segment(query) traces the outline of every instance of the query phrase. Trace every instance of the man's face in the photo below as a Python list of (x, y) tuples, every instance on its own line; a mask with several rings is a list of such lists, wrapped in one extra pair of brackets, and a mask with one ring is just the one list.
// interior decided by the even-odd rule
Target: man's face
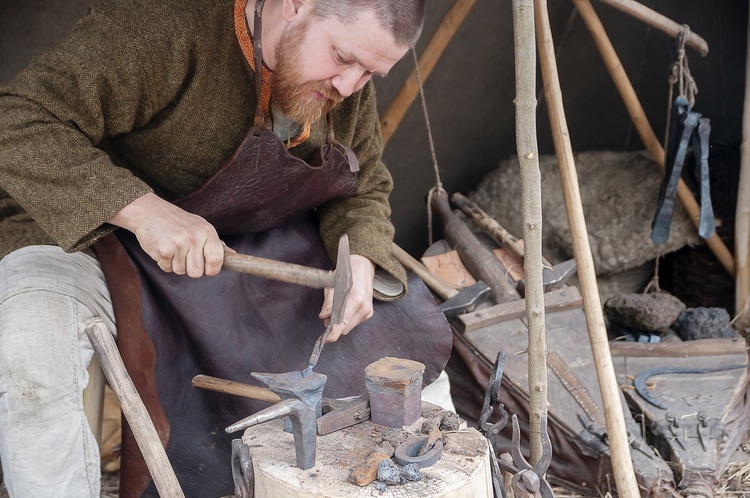
[(391, 34), (386, 30), (382, 29), (371, 11), (364, 11), (354, 22), (346, 25), (333, 18), (323, 19), (308, 15), (295, 20), (282, 35), (276, 49), (276, 62), (271, 90), (271, 99), (287, 117), (297, 122), (313, 122), (323, 116), (346, 97), (362, 88), (374, 74), (385, 76), (390, 69), (409, 49), (395, 43)]

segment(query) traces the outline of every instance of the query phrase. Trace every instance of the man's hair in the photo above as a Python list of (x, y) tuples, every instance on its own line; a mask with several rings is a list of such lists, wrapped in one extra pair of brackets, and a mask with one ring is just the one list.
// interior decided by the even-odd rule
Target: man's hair
[(425, 8), (425, 0), (315, 0), (313, 14), (322, 17), (336, 17), (345, 24), (349, 24), (355, 20), (357, 14), (365, 10), (370, 10), (374, 12), (382, 27), (390, 31), (397, 43), (404, 46), (413, 47), (421, 33), (424, 22)]

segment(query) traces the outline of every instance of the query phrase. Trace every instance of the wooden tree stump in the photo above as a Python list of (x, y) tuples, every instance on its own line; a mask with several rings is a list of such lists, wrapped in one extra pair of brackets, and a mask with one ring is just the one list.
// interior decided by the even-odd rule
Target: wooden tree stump
[(249, 447), (253, 462), (256, 498), (285, 497), (330, 497), (370, 497), (374, 494), (383, 497), (431, 497), (492, 496), (488, 442), (476, 429), (463, 427), (458, 430), (444, 432), (444, 454), (434, 465), (421, 469), (422, 480), (393, 486), (389, 485), (383, 493), (375, 490), (374, 483), (361, 487), (348, 481), (351, 469), (364, 463), (375, 449), (389, 443), (394, 447), (410, 437), (419, 434), (423, 423), (449, 413), (424, 401), (421, 409), (424, 416), (408, 427), (397, 429), (380, 426), (369, 420), (358, 425), (317, 438), (316, 465), (306, 471), (296, 467), (293, 436), (283, 430), (283, 423), (279, 419), (246, 429), (242, 439)]

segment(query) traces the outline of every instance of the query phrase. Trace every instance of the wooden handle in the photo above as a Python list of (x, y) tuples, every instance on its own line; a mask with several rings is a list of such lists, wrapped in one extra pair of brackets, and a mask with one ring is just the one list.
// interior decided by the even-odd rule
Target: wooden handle
[(185, 497), (168, 459), (164, 448), (151, 419), (124, 365), (111, 333), (107, 328), (102, 319), (94, 318), (88, 322), (85, 330), (94, 349), (110, 386), (118, 399), (123, 413), (131, 429), (160, 496), (172, 498)]
[(482, 228), (488, 232), (493, 238), (513, 252), (518, 258), (523, 258), (524, 254), (523, 243), (509, 232), (494, 219), (481, 209), (469, 199), (459, 193), (454, 193), (451, 197), (451, 201)]
[[(657, 12), (634, 0), (600, 0), (601, 2), (609, 5), (641, 21), (650, 26), (660, 30), (674, 38), (683, 30), (683, 26)], [(697, 51), (701, 57), (705, 57), (709, 51), (708, 43), (701, 37), (691, 31), (685, 41), (686, 45)]]
[[(523, 241), (514, 236), (508, 231), (496, 220), (463, 195), (459, 193), (454, 193), (451, 197), (451, 201), (498, 242), (508, 249), (519, 258), (523, 259), (525, 253)], [(553, 267), (552, 263), (542, 256), (542, 263), (548, 267)]]
[(432, 207), (439, 215), (443, 223), (443, 228), (446, 238), (452, 247), (455, 247), (467, 268), (476, 278), (484, 281), (491, 288), (491, 300), (497, 304), (521, 298), (506, 278), (506, 270), (497, 258), (490, 251), (483, 247), (466, 223), (453, 212), (450, 207), (447, 194), (443, 191), (439, 191), (432, 196)]
[[(640, 494), (633, 467), (623, 410), (622, 397), (609, 348), (609, 343), (598, 288), (595, 271), (578, 182), (578, 178), (564, 107), (547, 8), (546, 0), (534, 0), (540, 64), (542, 69), (546, 100), (557, 158), (563, 193), (583, 297), (583, 307), (607, 425), (612, 466), (618, 493), (622, 498), (639, 498)], [(581, 0), (573, 0), (578, 8)]]
[(335, 272), (284, 262), (229, 252), (224, 252), (224, 258), (223, 269), (249, 274), (279, 281), (301, 285), (314, 288), (335, 288)]
[(392, 247), (392, 252), (395, 258), (407, 269), (412, 271), (422, 279), (428, 287), (438, 294), (442, 299), (447, 300), (459, 293), (458, 291), (452, 288), (430, 272), (430, 270), (393, 242)]
[(192, 381), (193, 386), (199, 388), (227, 394), (231, 394), (267, 402), (274, 403), (281, 401), (280, 397), (269, 389), (233, 381), (222, 379), (201, 374), (194, 377)]

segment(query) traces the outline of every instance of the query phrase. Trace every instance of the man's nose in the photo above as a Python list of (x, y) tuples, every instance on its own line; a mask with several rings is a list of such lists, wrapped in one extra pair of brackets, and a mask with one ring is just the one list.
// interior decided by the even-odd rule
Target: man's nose
[(360, 68), (354, 67), (350, 67), (333, 76), (332, 80), (332, 84), (343, 97), (348, 97), (358, 89), (357, 87), (365, 74), (365, 72)]

